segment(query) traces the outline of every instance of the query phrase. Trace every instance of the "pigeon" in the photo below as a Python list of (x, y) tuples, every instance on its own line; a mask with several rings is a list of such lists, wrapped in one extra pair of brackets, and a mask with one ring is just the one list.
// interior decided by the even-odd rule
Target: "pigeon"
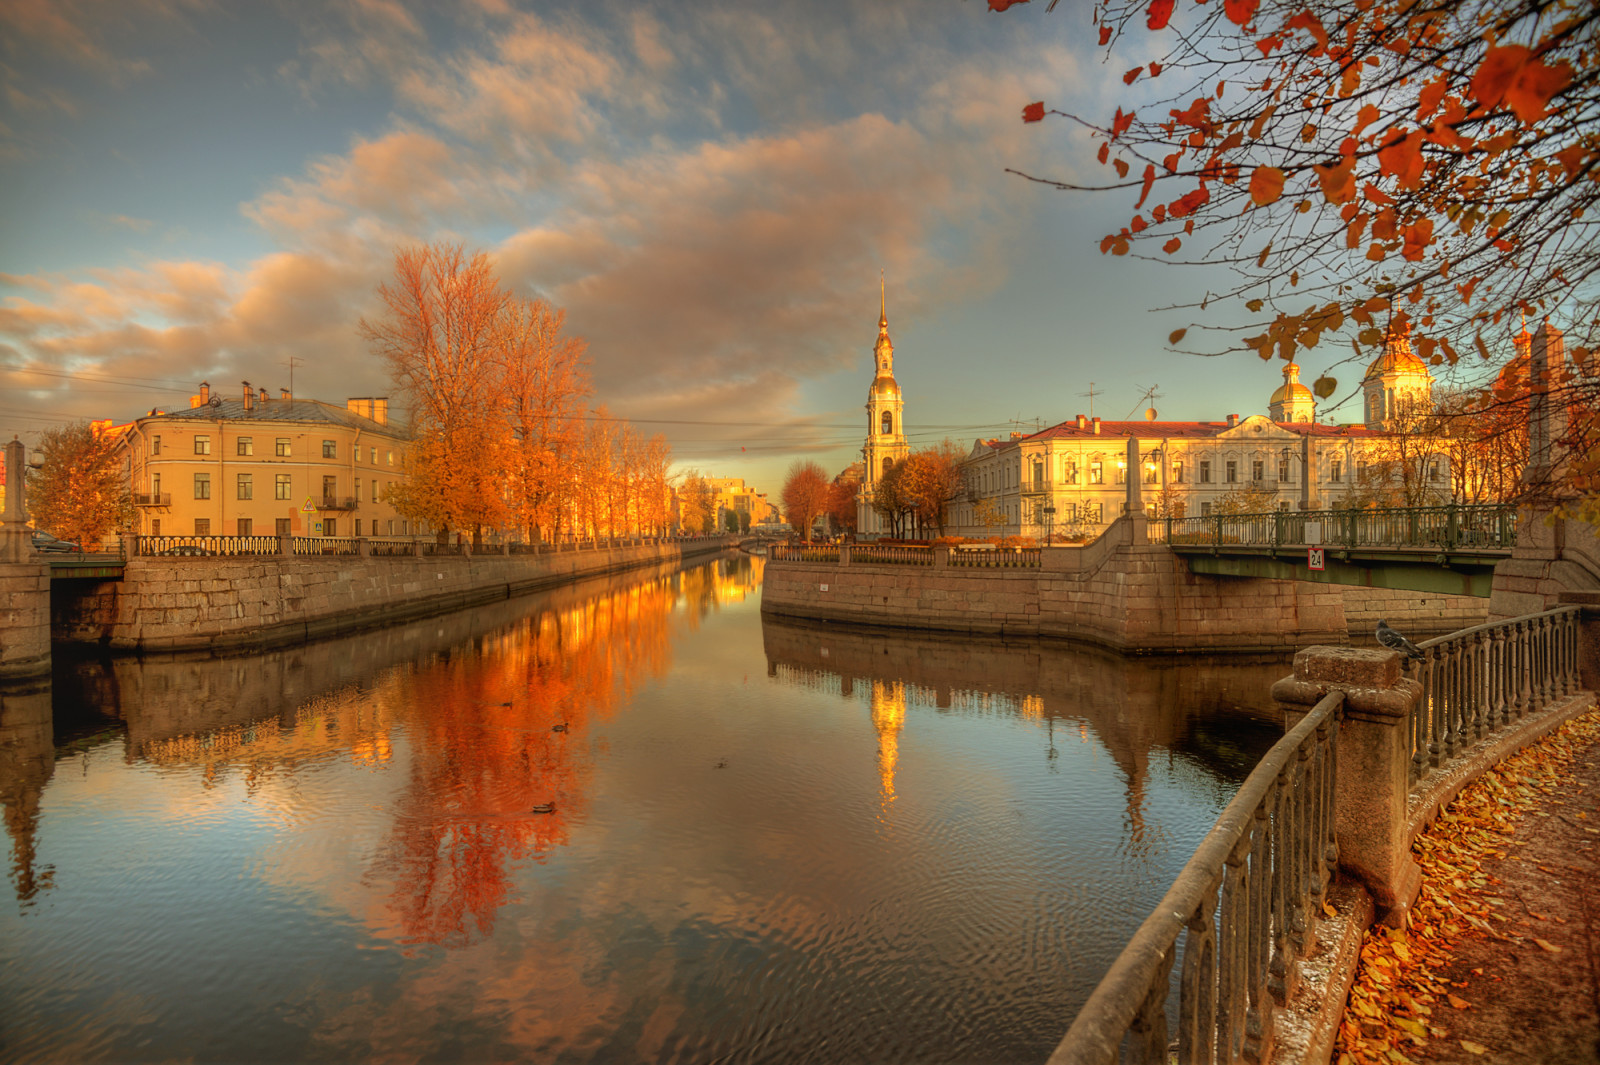
[(1377, 625), (1376, 632), (1376, 639), (1382, 646), (1396, 651), (1412, 659), (1421, 659), (1426, 656), (1408, 639), (1397, 631), (1389, 626), (1385, 620), (1380, 620)]

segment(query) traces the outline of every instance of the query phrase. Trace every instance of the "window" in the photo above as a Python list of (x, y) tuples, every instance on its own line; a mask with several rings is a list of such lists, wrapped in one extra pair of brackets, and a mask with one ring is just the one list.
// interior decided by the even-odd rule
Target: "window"
[(161, 455), (161, 439), (160, 435), (154, 435), (151, 439), (151, 454), (157, 456)]
[(1428, 473), (1428, 480), (1432, 482), (1437, 482), (1441, 480), (1441, 467), (1438, 460), (1433, 460), (1429, 462)]
[(394, 455), (393, 451), (387, 451), (387, 465), (392, 467), (394, 464)]
[(326, 518), (320, 523), (324, 535), (331, 536), (337, 535), (337, 519), (333, 518)]
[(1259, 482), (1264, 479), (1264, 462), (1261, 460), (1252, 460), (1252, 481)]
[(275, 500), (291, 500), (291, 475), (285, 474), (275, 474), (274, 496)]
[(361, 502), (362, 498), (362, 480), (358, 477), (354, 479), (354, 498), (357, 503)]
[(892, 465), (893, 460), (889, 457), (884, 457), (882, 464), (882, 476), (886, 477), (889, 475)]
[(1330, 481), (1339, 483), (1342, 479), (1342, 461), (1336, 458), (1331, 460), (1330, 467)]
[(196, 473), (194, 477), (194, 500), (211, 499), (210, 473)]
[(1368, 467), (1366, 462), (1357, 462), (1357, 481), (1366, 481), (1368, 474)]
[(1066, 464), (1066, 470), (1064, 479), (1064, 483), (1074, 485), (1078, 483), (1078, 468), (1076, 460), (1069, 460)]
[(1278, 480), (1281, 482), (1290, 480), (1289, 465), (1289, 459), (1285, 457), (1280, 457), (1278, 464)]
[(1117, 465), (1117, 471), (1115, 477), (1115, 483), (1120, 484), (1126, 483), (1127, 476), (1126, 463), (1120, 460)]
[(326, 459), (333, 459), (337, 457), (337, 450), (336, 441), (332, 440), (322, 440), (322, 457)]
[(354, 535), (358, 537), (362, 536), (362, 519), (357, 518), (354, 522)]
[(1237, 483), (1237, 465), (1236, 461), (1228, 460), (1225, 466), (1225, 477), (1226, 483)]
[(1212, 504), (1209, 502), (1201, 502), (1201, 516), (1210, 516), (1212, 512)]
[(400, 519), (400, 535), (408, 535), (408, 521), (405, 519)]
[(1101, 460), (1096, 459), (1091, 462), (1089, 468), (1089, 484), (1104, 484), (1104, 478), (1103, 464)]
[(196, 435), (193, 442), (194, 454), (199, 455), (210, 455), (210, 439), (208, 435)]
[(1153, 461), (1145, 463), (1145, 471), (1144, 482), (1147, 484), (1157, 484), (1158, 467)]
[(1211, 462), (1208, 460), (1201, 460), (1199, 464), (1199, 475), (1201, 483), (1211, 483), (1212, 478), (1211, 473)]
[(888, 435), (892, 433), (893, 421), (892, 412), (888, 411), (883, 411), (881, 419), (881, 434)]
[(249, 518), (236, 518), (237, 535), (241, 537), (248, 537), (253, 535), (253, 520)]
[(161, 534), (161, 519), (157, 518), (151, 519), (151, 535), (159, 537)]
[(1184, 483), (1185, 476), (1184, 463), (1181, 459), (1173, 462), (1173, 483)]
[(1082, 508), (1083, 522), (1095, 524), (1101, 523), (1103, 515), (1103, 511), (1102, 504), (1097, 502), (1083, 504)]
[(323, 500), (325, 505), (331, 505), (336, 499), (337, 487), (337, 478), (332, 476), (324, 476), (322, 479), (322, 492)]
[(237, 473), (236, 496), (237, 500), (253, 500), (253, 474), (249, 473)]
[(393, 535), (395, 531), (395, 519), (388, 519), (387, 524), (387, 530), (388, 534)]
[(196, 518), (194, 522), (194, 535), (199, 536), (210, 536), (210, 518)]
[(289, 457), (291, 453), (290, 438), (276, 438), (275, 453), (277, 457)]
[(377, 449), (375, 446), (370, 449), (370, 463), (375, 466), (378, 464)]
[(152, 502), (159, 505), (160, 501), (159, 498), (161, 491), (161, 476), (159, 472), (151, 474), (151, 489), (153, 497)]
[(292, 519), (288, 518), (278, 518), (275, 522), (275, 529), (276, 533), (279, 537), (283, 537), (292, 535)]
[(377, 479), (372, 479), (370, 483), (371, 491), (370, 498), (371, 502), (375, 503), (379, 502), (379, 489)]
[(238, 437), (236, 440), (236, 454), (239, 456), (253, 456), (253, 437)]

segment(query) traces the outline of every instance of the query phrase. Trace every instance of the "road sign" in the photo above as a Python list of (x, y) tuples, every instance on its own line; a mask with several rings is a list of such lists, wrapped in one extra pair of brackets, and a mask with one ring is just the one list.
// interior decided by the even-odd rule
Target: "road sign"
[(313, 513), (317, 510), (312, 498), (308, 496), (301, 508), (302, 513)]
[(1325, 570), (1325, 549), (1320, 547), (1308, 547), (1308, 570), (1321, 571)]

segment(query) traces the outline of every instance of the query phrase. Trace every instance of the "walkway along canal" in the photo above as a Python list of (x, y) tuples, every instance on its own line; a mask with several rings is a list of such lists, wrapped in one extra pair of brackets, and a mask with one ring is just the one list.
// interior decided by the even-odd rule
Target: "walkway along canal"
[(760, 615), (761, 560), (724, 555), (708, 562), (639, 570), (372, 631), (245, 655), (60, 656), (53, 677), (5, 691), (0, 709), (0, 792), (10, 853), (11, 904), (0, 909), (0, 1037), (9, 1060), (321, 1059), (449, 1057), (461, 1060), (1039, 1061), (1281, 729), (1268, 689), (1289, 667), (1284, 657), (1133, 659), (1069, 644), (817, 628)]

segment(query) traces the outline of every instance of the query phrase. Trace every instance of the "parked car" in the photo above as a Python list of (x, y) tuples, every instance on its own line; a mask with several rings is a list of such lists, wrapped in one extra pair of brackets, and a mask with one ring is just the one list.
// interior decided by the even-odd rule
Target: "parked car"
[(57, 552), (64, 553), (81, 551), (80, 545), (69, 541), (62, 540), (43, 530), (35, 530), (32, 534), (32, 543), (34, 551), (43, 552)]

